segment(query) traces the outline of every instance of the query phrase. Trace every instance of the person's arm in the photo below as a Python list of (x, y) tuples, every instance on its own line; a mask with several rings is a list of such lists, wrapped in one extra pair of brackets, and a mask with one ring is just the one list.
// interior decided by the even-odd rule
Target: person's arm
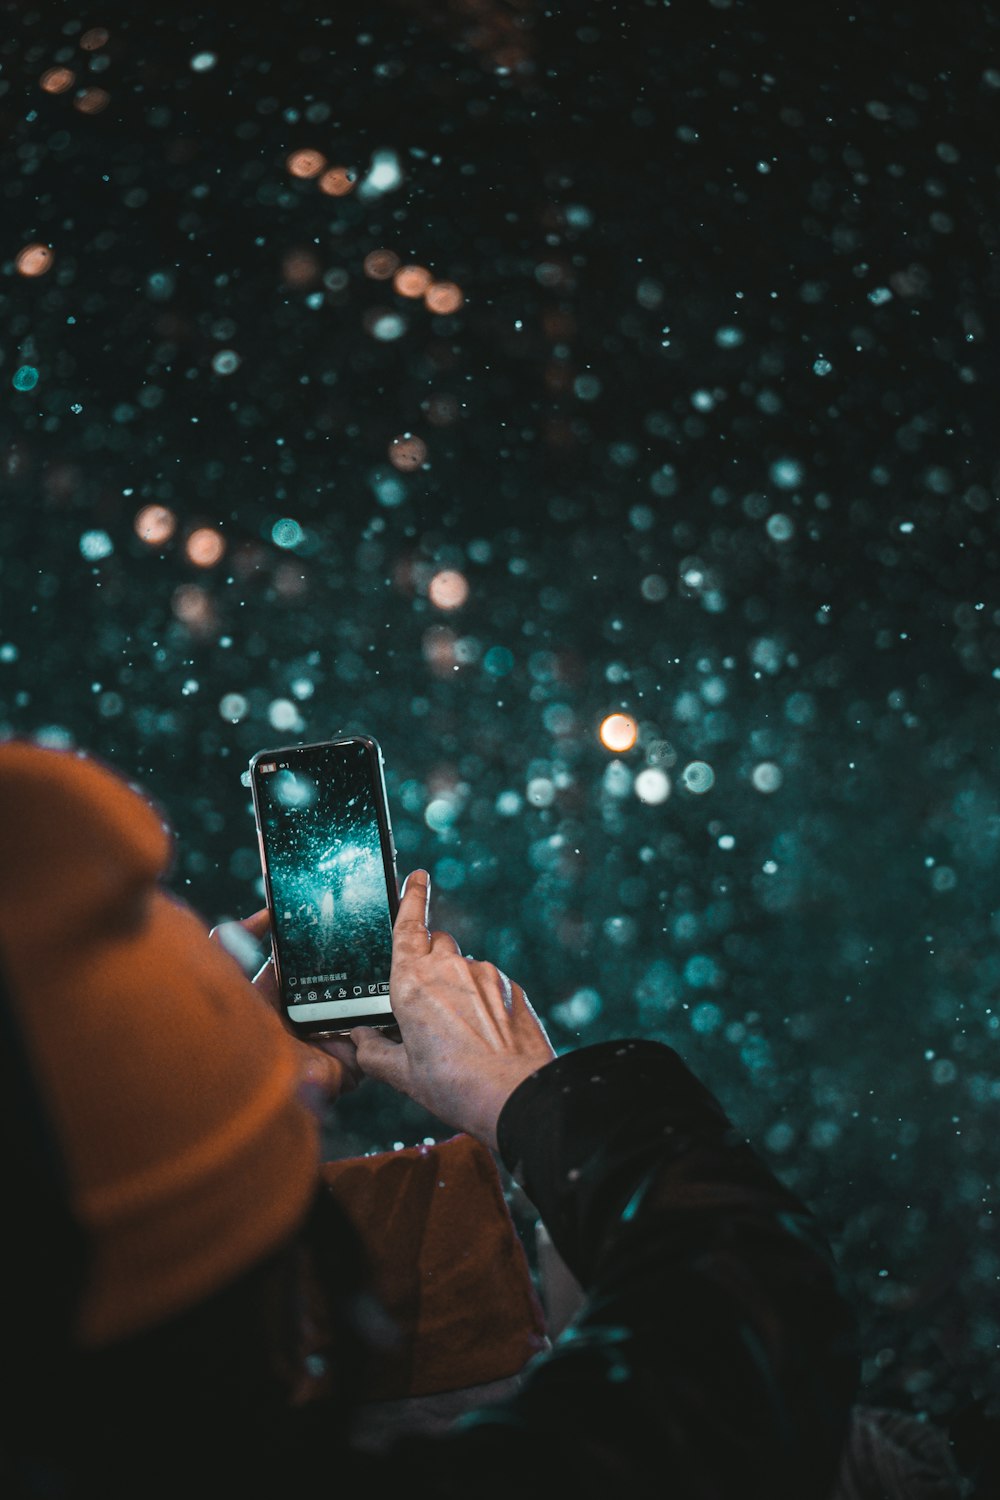
[(827, 1496), (832, 1486), (857, 1380), (852, 1317), (838, 1292), (828, 1249), (804, 1206), (780, 1184), (727, 1120), (719, 1105), (670, 1048), (644, 1041), (608, 1043), (567, 1054), (519, 1087), (501, 1112), (498, 1133), (502, 1156), (538, 1208), (558, 1251), (587, 1293), (581, 1312), (515, 1403), (517, 1417), (538, 1432), (572, 1423), (577, 1437), (566, 1446), (565, 1462), (580, 1464), (580, 1485), (626, 1472), (631, 1495), (660, 1484), (663, 1494)]
[(462, 1423), (443, 1445), (406, 1444), (399, 1457), (413, 1477), (447, 1496), (474, 1484), (477, 1496), (550, 1494), (553, 1484), (575, 1497), (606, 1495), (611, 1484), (629, 1496), (652, 1494), (721, 1500), (763, 1493), (776, 1500), (826, 1497), (832, 1487), (857, 1375), (850, 1314), (837, 1290), (828, 1252), (808, 1214), (732, 1128), (718, 1103), (669, 1048), (646, 1041), (609, 1043), (557, 1058), (521, 991), (491, 966), (464, 961), (448, 934), (431, 934), (417, 908), (427, 892), (406, 892), (394, 997), (403, 1044), (358, 1031), (359, 1065), (401, 1088), (450, 1123), (496, 1145), (545, 1220), (556, 1247), (587, 1293), (584, 1307), (551, 1353), (532, 1366), (518, 1397)]

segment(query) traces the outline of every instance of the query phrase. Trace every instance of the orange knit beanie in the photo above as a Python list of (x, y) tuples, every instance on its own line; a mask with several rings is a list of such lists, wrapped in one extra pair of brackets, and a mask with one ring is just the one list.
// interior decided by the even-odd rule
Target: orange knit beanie
[(165, 1320), (222, 1286), (279, 1245), (302, 1219), (318, 1183), (318, 1123), (299, 1095), (305, 1054), (194, 912), (157, 886), (171, 860), (171, 835), (149, 801), (109, 770), (83, 755), (10, 740), (0, 746), (0, 960), (40, 1089), (66, 1160), (75, 1211), (87, 1234), (92, 1254), (76, 1334), (85, 1347), (100, 1347)]

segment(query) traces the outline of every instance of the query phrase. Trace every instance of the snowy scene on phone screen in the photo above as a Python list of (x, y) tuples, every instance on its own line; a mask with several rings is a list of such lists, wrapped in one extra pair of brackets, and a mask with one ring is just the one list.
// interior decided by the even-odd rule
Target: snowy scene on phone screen
[(308, 761), (308, 769), (278, 765), (272, 773), (262, 767), (259, 781), (262, 829), (268, 853), (278, 937), (285, 1003), (356, 998), (356, 987), (361, 986), (364, 994), (386, 992), (391, 957), (391, 926), (377, 816), (364, 751), (359, 748), (349, 753), (319, 753)]

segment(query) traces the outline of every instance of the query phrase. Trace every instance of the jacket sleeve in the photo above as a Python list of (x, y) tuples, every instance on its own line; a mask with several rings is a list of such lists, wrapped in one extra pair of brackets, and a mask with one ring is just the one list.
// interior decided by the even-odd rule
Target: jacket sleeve
[(851, 1315), (837, 1288), (830, 1252), (806, 1209), (772, 1174), (673, 1050), (649, 1041), (623, 1041), (580, 1049), (553, 1061), (518, 1087), (502, 1111), (498, 1131), (501, 1156), (538, 1209), (560, 1254), (586, 1290), (584, 1306), (550, 1352), (533, 1362), (515, 1399), (467, 1417), (443, 1440), (406, 1439), (396, 1454), (408, 1481), (437, 1494), (552, 1496), (553, 1486), (577, 1500), (610, 1494), (719, 1500), (761, 1494), (772, 1500), (828, 1500), (858, 1379)]

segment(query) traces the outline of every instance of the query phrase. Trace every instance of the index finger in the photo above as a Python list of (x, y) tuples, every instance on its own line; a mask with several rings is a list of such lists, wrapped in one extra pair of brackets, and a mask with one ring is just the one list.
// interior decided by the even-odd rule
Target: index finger
[(248, 974), (258, 967), (260, 960), (260, 944), (266, 941), (269, 923), (268, 911), (264, 909), (245, 919), (225, 920), (211, 929), (208, 937), (228, 951)]
[(393, 927), (393, 961), (422, 957), (428, 952), (431, 940), (428, 925), (430, 886), (430, 876), (425, 870), (414, 870), (406, 879), (400, 899), (398, 911)]
[(270, 913), (266, 907), (243, 919), (241, 925), (256, 938), (262, 942), (269, 935), (270, 923)]

